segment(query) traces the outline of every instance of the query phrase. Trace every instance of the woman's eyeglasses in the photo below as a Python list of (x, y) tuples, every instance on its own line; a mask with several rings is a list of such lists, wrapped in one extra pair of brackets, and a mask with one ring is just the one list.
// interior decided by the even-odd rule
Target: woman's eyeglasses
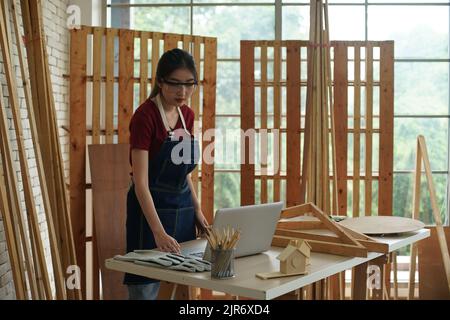
[(168, 86), (170, 89), (175, 91), (180, 90), (184, 87), (187, 91), (192, 90), (198, 85), (198, 82), (194, 81), (195, 82), (179, 82), (167, 80), (163, 79), (163, 82), (168, 85)]

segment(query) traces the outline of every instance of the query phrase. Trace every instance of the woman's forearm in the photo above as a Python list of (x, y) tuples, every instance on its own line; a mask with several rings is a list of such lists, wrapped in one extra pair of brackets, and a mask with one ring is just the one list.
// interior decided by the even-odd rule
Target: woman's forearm
[(150, 192), (148, 188), (144, 186), (139, 187), (135, 185), (135, 191), (142, 210), (145, 217), (151, 229), (154, 234), (161, 234), (164, 230), (155, 208), (153, 200)]

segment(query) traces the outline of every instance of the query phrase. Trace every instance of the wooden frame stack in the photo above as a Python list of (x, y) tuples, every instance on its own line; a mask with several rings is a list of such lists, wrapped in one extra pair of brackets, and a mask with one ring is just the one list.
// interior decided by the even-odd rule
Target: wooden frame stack
[[(87, 138), (91, 136), (92, 144), (115, 143), (129, 143), (129, 122), (136, 107), (148, 97), (151, 86), (155, 85), (156, 66), (163, 52), (179, 46), (192, 54), (200, 71), (200, 85), (192, 97), (191, 104), (195, 114), (196, 130), (200, 129), (204, 132), (215, 127), (216, 72), (217, 42), (216, 38), (118, 29), (112, 29), (82, 26), (80, 30), (71, 30), (70, 101), (70, 199), (71, 215), (74, 231), (77, 256), (83, 274), (82, 287), (84, 293), (86, 289), (86, 247), (87, 242), (95, 241), (95, 237), (86, 237), (86, 191), (91, 188), (86, 179), (86, 154)], [(199, 169), (192, 174), (194, 185), (198, 188), (201, 180), (200, 194), (203, 212), (210, 222), (213, 217), (214, 191), (214, 164), (202, 163)], [(98, 298), (98, 272), (94, 272), (94, 298)], [(202, 147), (203, 151), (215, 142), (203, 141)], [(93, 65), (92, 70), (88, 70), (88, 56), (92, 56)], [(92, 119), (91, 128), (88, 129), (87, 117)], [(98, 266), (94, 266), (94, 270), (98, 270)]]
[[(393, 165), (393, 61), (394, 41), (332, 41), (331, 46), (333, 87), (334, 91), (334, 119), (336, 135), (336, 177), (330, 175), (330, 179), (336, 179), (338, 191), (339, 205), (333, 214), (358, 216), (363, 215), (392, 215)], [(306, 72), (308, 41), (259, 41), (241, 41), (241, 127), (243, 131), (256, 128), (256, 133), (267, 127), (268, 122), (274, 125), (266, 130), (278, 129), (286, 137), (279, 149), (287, 151), (278, 155), (281, 163), (286, 163), (286, 171), (281, 164), (275, 172), (265, 169), (262, 163), (260, 170), (252, 161), (246, 161), (241, 166), (241, 201), (243, 205), (255, 203), (256, 192), (260, 194), (261, 203), (278, 199), (285, 199), (288, 207), (301, 204), (300, 190), (302, 166), (300, 159), (302, 154), (301, 143), (304, 139), (304, 104), (307, 81)], [(261, 160), (265, 156), (263, 150), (256, 145), (244, 144), (242, 158), (248, 160), (258, 153)], [(273, 65), (274, 70), (286, 77), (271, 76), (266, 70)], [(269, 195), (267, 186), (269, 181), (273, 181), (273, 195)], [(350, 204), (347, 198), (349, 188), (353, 188), (353, 194)], [(281, 55), (265, 56), (267, 50), (280, 53)], [(258, 111), (256, 93), (260, 94), (260, 113)], [(378, 151), (377, 163), (373, 164), (374, 150)], [(270, 103), (274, 104), (273, 113), (268, 112)], [(261, 187), (257, 191), (256, 180), (261, 180)], [(374, 192), (374, 183), (378, 183), (378, 194)], [(273, 101), (268, 100), (270, 91), (273, 91)], [(377, 90), (379, 106), (374, 103)], [(378, 203), (373, 203), (371, 198), (378, 199)], [(353, 158), (353, 164), (349, 165), (349, 159)], [(257, 128), (255, 119), (261, 123)], [(267, 145), (268, 140), (259, 142)], [(380, 147), (374, 149), (374, 142)], [(353, 100), (349, 96), (349, 92), (353, 94)], [(281, 96), (275, 93), (284, 91)], [(359, 190), (364, 185), (364, 192)]]

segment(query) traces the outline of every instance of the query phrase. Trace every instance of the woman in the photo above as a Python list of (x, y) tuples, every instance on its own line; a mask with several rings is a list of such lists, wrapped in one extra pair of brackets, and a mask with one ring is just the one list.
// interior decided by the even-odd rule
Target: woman
[[(185, 103), (189, 100), (198, 84), (198, 75), (193, 58), (189, 53), (179, 49), (173, 49), (162, 56), (158, 64), (156, 75), (156, 85), (153, 89), (149, 98), (135, 111), (130, 124), (130, 146), (133, 183), (128, 193), (127, 204), (127, 252), (139, 249), (157, 249), (164, 252), (180, 252), (180, 242), (196, 239), (196, 225), (202, 233), (208, 225), (203, 214), (193, 186), (190, 174), (195, 168), (199, 152), (198, 143), (192, 136), (194, 113)], [(152, 300), (157, 298), (160, 285), (159, 281), (126, 273), (124, 283), (128, 286), (129, 298), (139, 300)], [(191, 161), (180, 161), (176, 158), (181, 155)]]

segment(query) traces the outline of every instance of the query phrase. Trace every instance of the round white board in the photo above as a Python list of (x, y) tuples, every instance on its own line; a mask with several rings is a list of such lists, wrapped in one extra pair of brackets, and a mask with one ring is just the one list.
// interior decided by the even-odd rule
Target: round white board
[(385, 234), (390, 234), (403, 233), (415, 231), (422, 229), (425, 225), (420, 221), (408, 218), (399, 217), (393, 216), (366, 216), (368, 217), (348, 218), (338, 223), (353, 230), (361, 233), (370, 235)]

